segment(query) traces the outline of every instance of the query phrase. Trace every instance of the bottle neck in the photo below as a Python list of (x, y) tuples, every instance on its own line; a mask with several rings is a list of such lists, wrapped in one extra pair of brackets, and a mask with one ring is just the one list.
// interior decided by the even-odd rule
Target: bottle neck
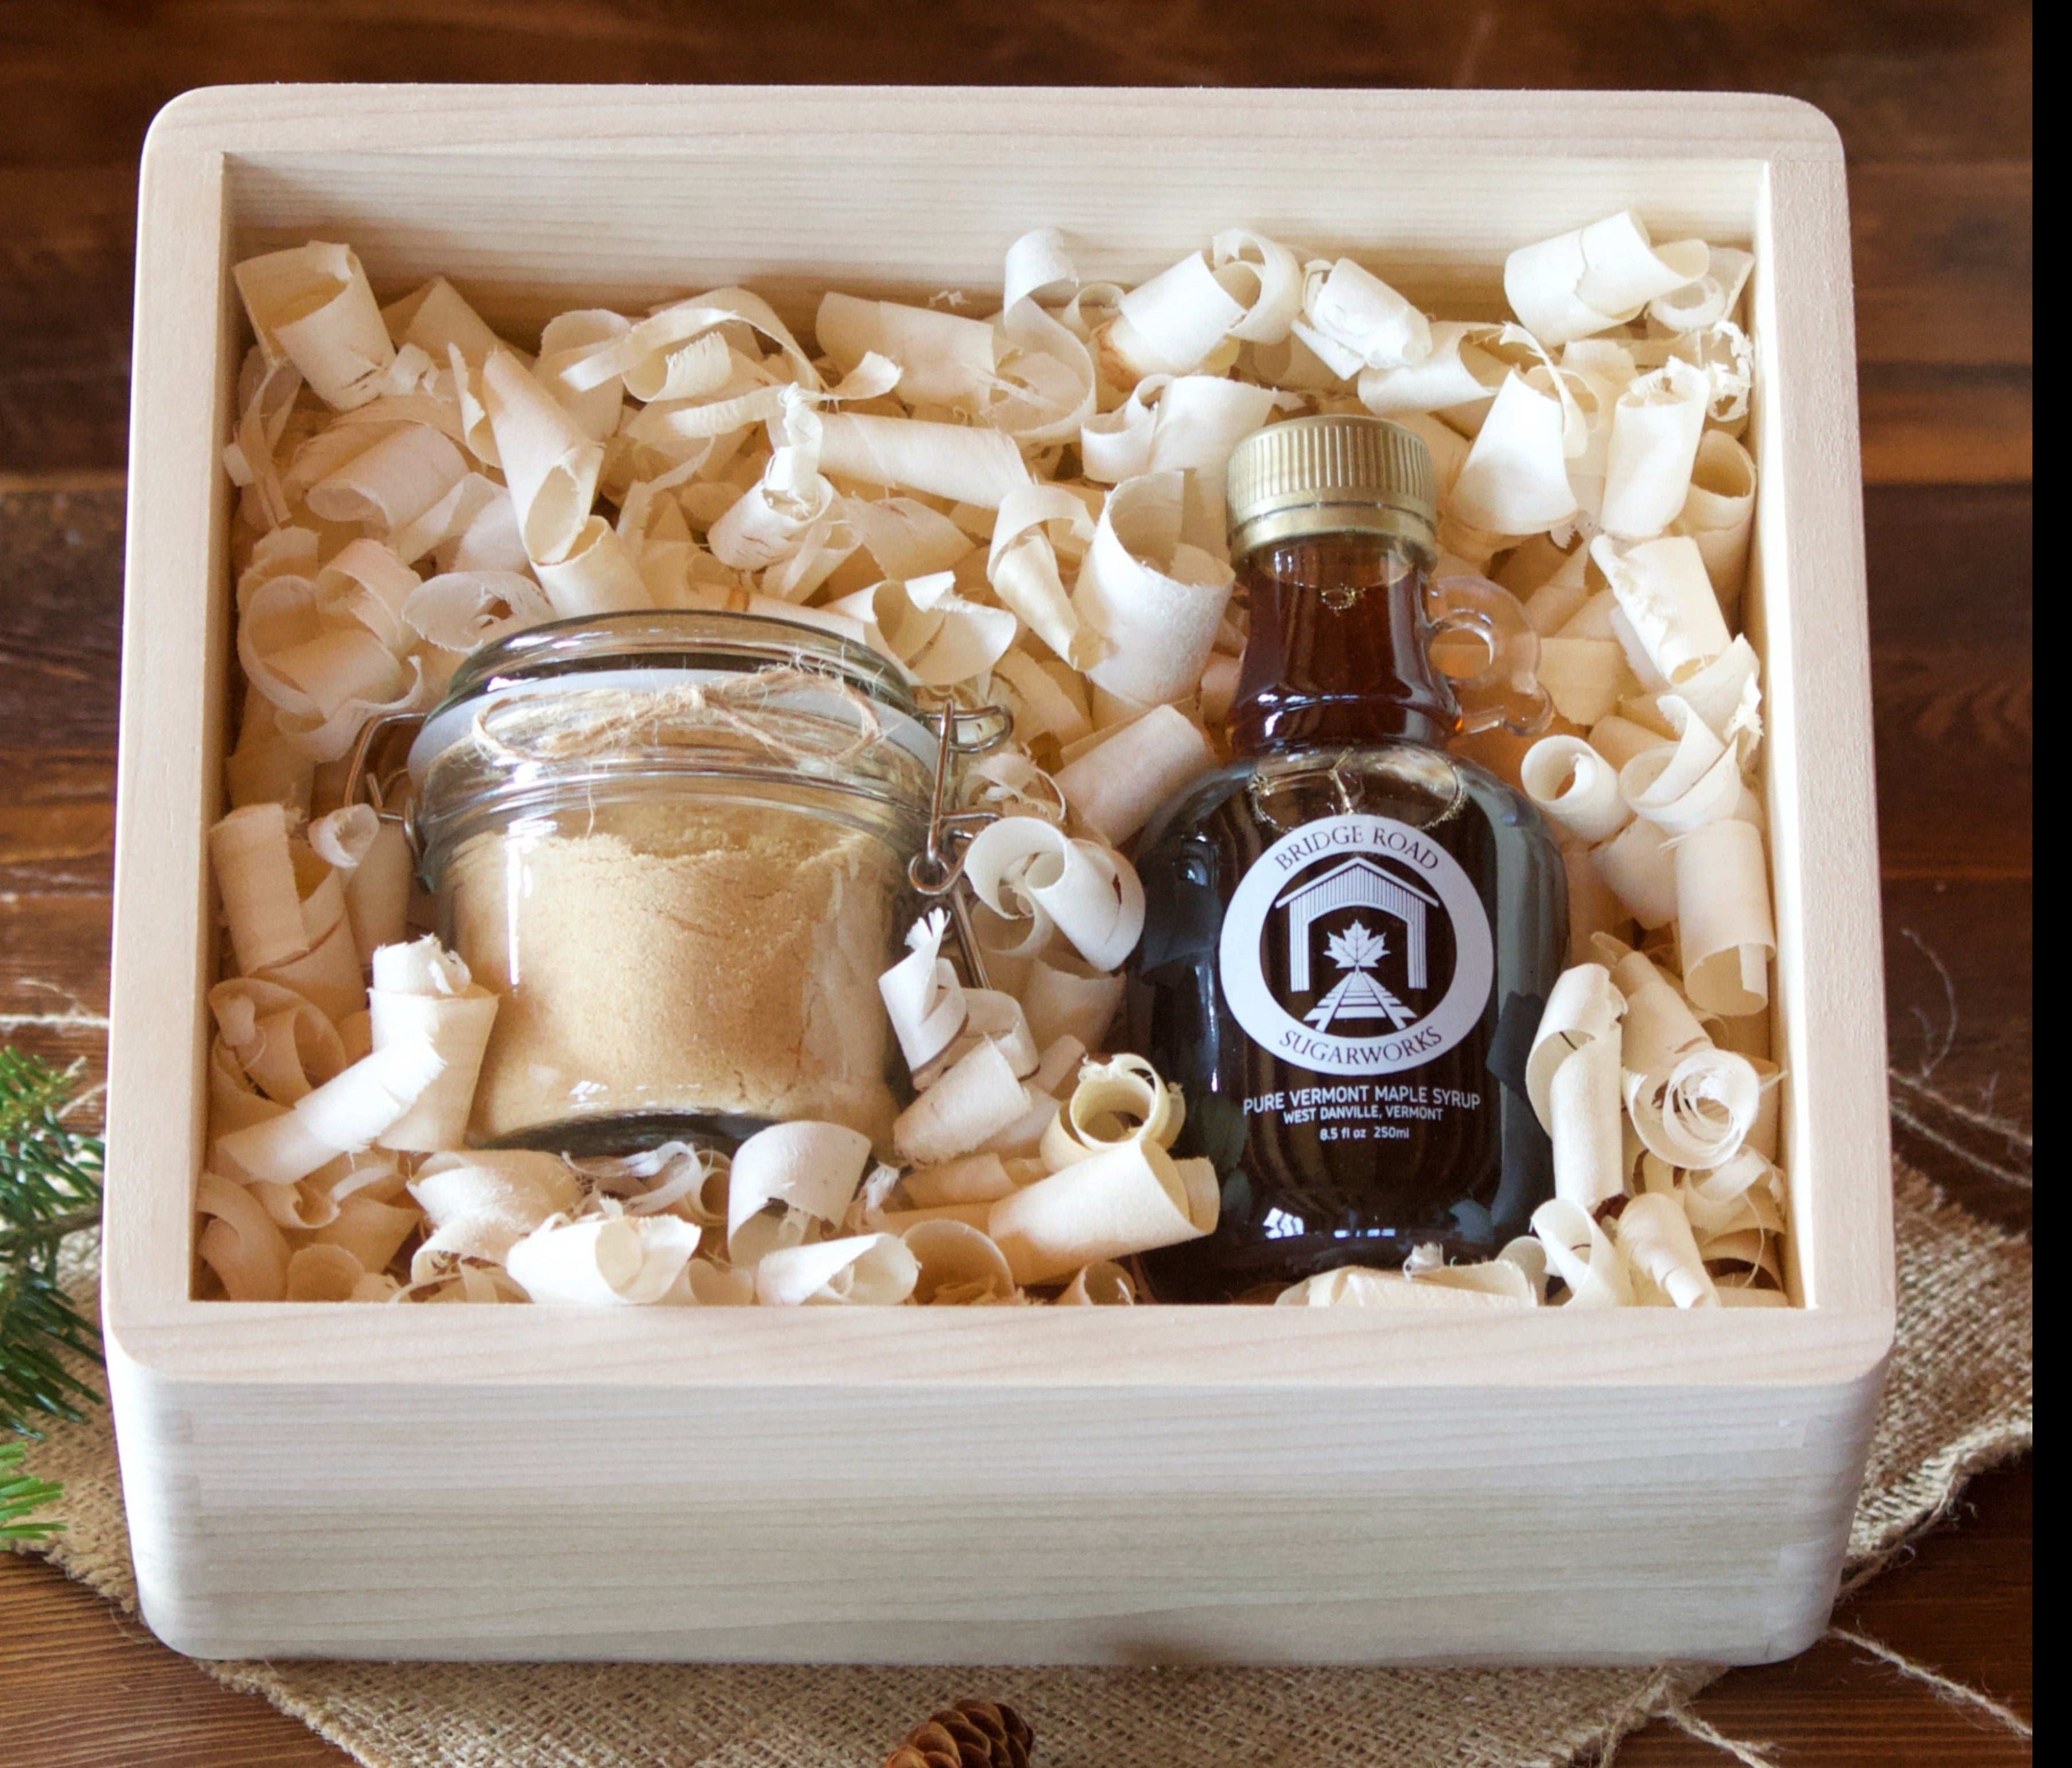
[(1299, 747), (1352, 746), (1401, 738), (1441, 746), (1460, 726), (1459, 706), (1429, 654), (1431, 627), (1424, 607), (1424, 571), (1408, 545), (1388, 536), (1342, 532), (1270, 542), (1237, 560), (1238, 580), (1248, 598), (1250, 627), (1228, 724), (1231, 742), (1240, 754), (1270, 754)]

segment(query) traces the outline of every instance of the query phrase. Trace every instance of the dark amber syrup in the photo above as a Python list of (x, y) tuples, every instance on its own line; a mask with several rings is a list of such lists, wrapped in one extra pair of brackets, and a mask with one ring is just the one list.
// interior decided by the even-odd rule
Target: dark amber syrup
[(1429, 657), (1420, 573), (1396, 544), (1366, 535), (1338, 535), (1264, 549), (1240, 564), (1252, 627), (1231, 727), (1236, 759), (1170, 805), (1139, 844), (1148, 919), (1128, 995), (1130, 1042), (1184, 1088), (1188, 1119), (1175, 1153), (1211, 1158), (1222, 1182), (1222, 1217), (1214, 1236), (1145, 1260), (1159, 1300), (1232, 1301), (1345, 1264), (1392, 1265), (1426, 1242), (1454, 1256), (1487, 1256), (1518, 1232), (1552, 1189), (1551, 1150), (1523, 1094), (1523, 1057), (1566, 946), (1565, 884), (1558, 850), (1537, 811), (1490, 773), (1445, 752), (1459, 713)]

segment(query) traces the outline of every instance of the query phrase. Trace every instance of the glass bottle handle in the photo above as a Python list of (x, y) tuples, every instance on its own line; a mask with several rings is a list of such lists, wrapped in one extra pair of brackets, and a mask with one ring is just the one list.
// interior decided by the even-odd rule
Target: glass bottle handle
[(1499, 727), (1521, 737), (1544, 731), (1552, 717), (1552, 701), (1538, 680), (1539, 637), (1517, 598), (1494, 582), (1471, 574), (1452, 573), (1431, 579), (1425, 589), (1425, 610), (1432, 627), (1430, 650), (1434, 665), (1445, 677), (1462, 711), (1461, 734), (1470, 734)]

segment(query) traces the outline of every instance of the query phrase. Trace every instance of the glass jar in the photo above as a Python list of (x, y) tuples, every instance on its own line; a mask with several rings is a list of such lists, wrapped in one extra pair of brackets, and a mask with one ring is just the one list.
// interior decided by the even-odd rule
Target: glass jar
[(937, 742), (896, 668), (874, 653), (823, 628), (767, 617), (710, 612), (644, 611), (549, 623), (487, 646), (463, 664), (412, 746), (414, 834), (441, 936), (501, 999), (475, 1093), (471, 1135), (479, 1144), (585, 1151), (686, 1137), (732, 1140), (774, 1120), (814, 1117), (849, 1125), (883, 1144), (900, 1104), (896, 1055), (876, 984), (908, 919), (910, 865), (926, 840)]

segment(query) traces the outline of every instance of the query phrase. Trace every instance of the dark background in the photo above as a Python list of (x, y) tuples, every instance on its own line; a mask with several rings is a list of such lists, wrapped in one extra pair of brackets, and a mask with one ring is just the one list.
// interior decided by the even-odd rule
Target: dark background
[[(22, 5), (0, 0), (0, 1039), (99, 1067), (104, 1032), (136, 154), (153, 113), (189, 86), (263, 80), (588, 80), (1723, 88), (1794, 93), (1835, 118), (1849, 153), (1855, 242), (1891, 1049), (1898, 1147), (1975, 1209), (2012, 1225), (2029, 1222), (2031, 1123), (2032, 35), (2029, 7), (1967, 0), (1635, 0), (1275, 6), (1268, 0), (680, 5), (652, 0), (357, 0)], [(39, 1561), (0, 1558), (0, 1754), (10, 1766), (343, 1763), (346, 1758), (257, 1700), (229, 1694)], [(1971, 1513), (1844, 1608), (1845, 1622), (2030, 1710), (2032, 1480), (2027, 1462), (1977, 1482)], [(1733, 1673), (1702, 1697), (1699, 1711), (1730, 1734), (1773, 1741), (1794, 1766), (2018, 1762), (2029, 1753), (1832, 1641), (1790, 1664)], [(1626, 1768), (1725, 1760), (1659, 1724), (1621, 1749)]]

